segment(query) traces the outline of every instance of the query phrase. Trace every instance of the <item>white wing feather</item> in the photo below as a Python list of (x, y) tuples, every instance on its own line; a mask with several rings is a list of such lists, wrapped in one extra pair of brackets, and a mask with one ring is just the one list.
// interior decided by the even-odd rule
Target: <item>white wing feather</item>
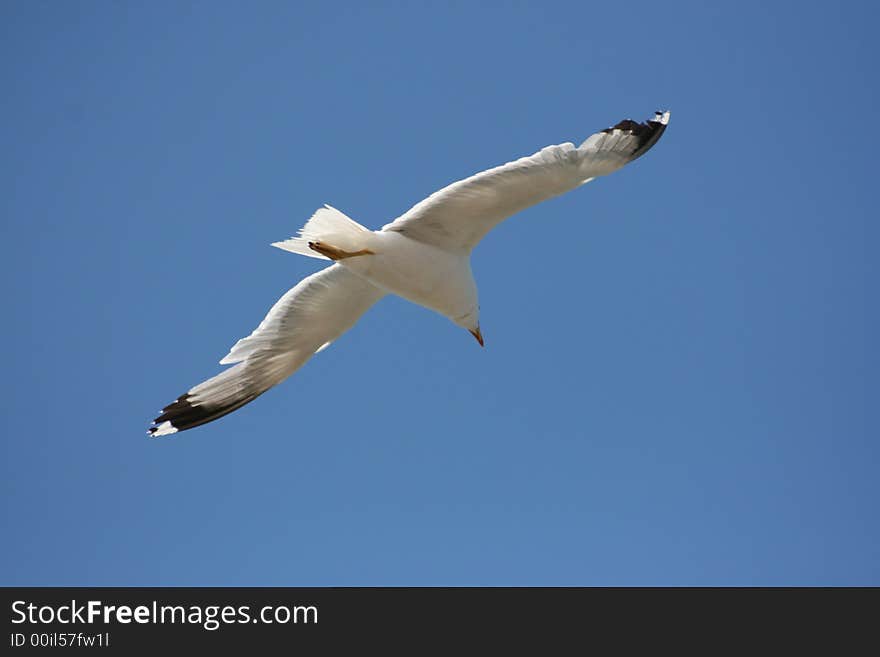
[(384, 226), (383, 230), (400, 232), (413, 239), (452, 251), (470, 251), (493, 227), (506, 218), (528, 207), (571, 190), (595, 178), (615, 171), (643, 154), (659, 139), (669, 119), (669, 112), (659, 113), (651, 120), (641, 124), (626, 119), (615, 126), (592, 135), (577, 148), (571, 143), (549, 146), (534, 154), (482, 172), (452, 184), (432, 194), (391, 223)]
[(150, 433), (156, 437), (203, 424), (236, 410), (294, 373), (313, 355), (353, 326), (363, 313), (385, 295), (384, 291), (339, 265), (335, 264), (306, 278), (280, 298), (251, 335), (238, 341), (220, 363), (235, 365), (216, 376), (192, 388), (163, 410), (162, 414), (154, 420)]

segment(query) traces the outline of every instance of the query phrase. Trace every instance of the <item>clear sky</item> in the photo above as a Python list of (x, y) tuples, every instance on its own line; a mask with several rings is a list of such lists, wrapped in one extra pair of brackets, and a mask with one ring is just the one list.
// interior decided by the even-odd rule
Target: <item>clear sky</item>
[[(2, 282), (4, 306), (2, 585), (719, 585), (880, 584), (878, 382), (877, 63), (875, 2), (574, 2), (570, 3), (16, 2), (0, 7)], [(644, 119), (668, 107), (673, 117), (661, 143), (635, 164), (502, 223), (474, 252), (486, 349), (443, 317), (393, 297), (378, 303), (353, 330), (276, 389), (219, 422), (160, 440), (144, 434), (156, 412), (192, 385), (220, 371), (217, 361), (256, 326), (279, 295), (322, 264), (268, 246), (291, 235), (325, 202), (375, 229), (448, 182), (563, 141), (576, 141), (623, 118)]]

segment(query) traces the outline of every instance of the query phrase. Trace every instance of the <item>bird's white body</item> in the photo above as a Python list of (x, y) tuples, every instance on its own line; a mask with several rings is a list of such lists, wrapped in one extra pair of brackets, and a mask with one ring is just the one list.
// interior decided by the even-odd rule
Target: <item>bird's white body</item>
[(590, 136), (579, 146), (567, 143), (545, 147), (536, 153), (474, 175), (442, 188), (378, 231), (369, 230), (330, 206), (318, 209), (301, 230), (299, 236), (272, 244), (282, 249), (315, 258), (335, 260), (334, 264), (302, 280), (276, 303), (252, 334), (238, 341), (220, 363), (233, 366), (194, 387), (164, 409), (149, 432), (155, 436), (167, 435), (212, 421), (243, 406), (290, 375), (355, 324), (362, 314), (386, 294), (394, 294), (437, 312), (470, 331), (482, 346), (477, 289), (469, 262), (473, 248), (494, 226), (517, 212), (613, 172), (647, 152), (664, 133), (670, 114), (659, 112), (645, 124), (627, 120)]
[(375, 254), (350, 258), (338, 261), (346, 268), (387, 291), (446, 316), (454, 322), (467, 328), (475, 328), (476, 324), (467, 327), (468, 320), (472, 318), (476, 321), (478, 313), (478, 294), (470, 263), (470, 254), (465, 252), (453, 252), (409, 238), (399, 232), (389, 231), (370, 232), (366, 247)]

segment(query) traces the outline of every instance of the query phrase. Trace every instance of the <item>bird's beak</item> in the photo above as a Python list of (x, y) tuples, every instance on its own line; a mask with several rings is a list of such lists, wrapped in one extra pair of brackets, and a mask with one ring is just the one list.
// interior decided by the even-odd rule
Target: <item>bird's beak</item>
[(475, 329), (469, 331), (479, 343), (481, 347), (484, 347), (484, 341), (479, 326)]

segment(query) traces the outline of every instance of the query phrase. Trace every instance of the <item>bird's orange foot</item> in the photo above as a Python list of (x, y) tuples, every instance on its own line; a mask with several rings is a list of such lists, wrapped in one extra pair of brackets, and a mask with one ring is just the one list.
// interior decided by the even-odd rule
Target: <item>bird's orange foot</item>
[(318, 241), (310, 241), (308, 244), (309, 248), (335, 261), (358, 256), (367, 255), (376, 255), (373, 251), (366, 249), (352, 252), (343, 250), (328, 244)]

